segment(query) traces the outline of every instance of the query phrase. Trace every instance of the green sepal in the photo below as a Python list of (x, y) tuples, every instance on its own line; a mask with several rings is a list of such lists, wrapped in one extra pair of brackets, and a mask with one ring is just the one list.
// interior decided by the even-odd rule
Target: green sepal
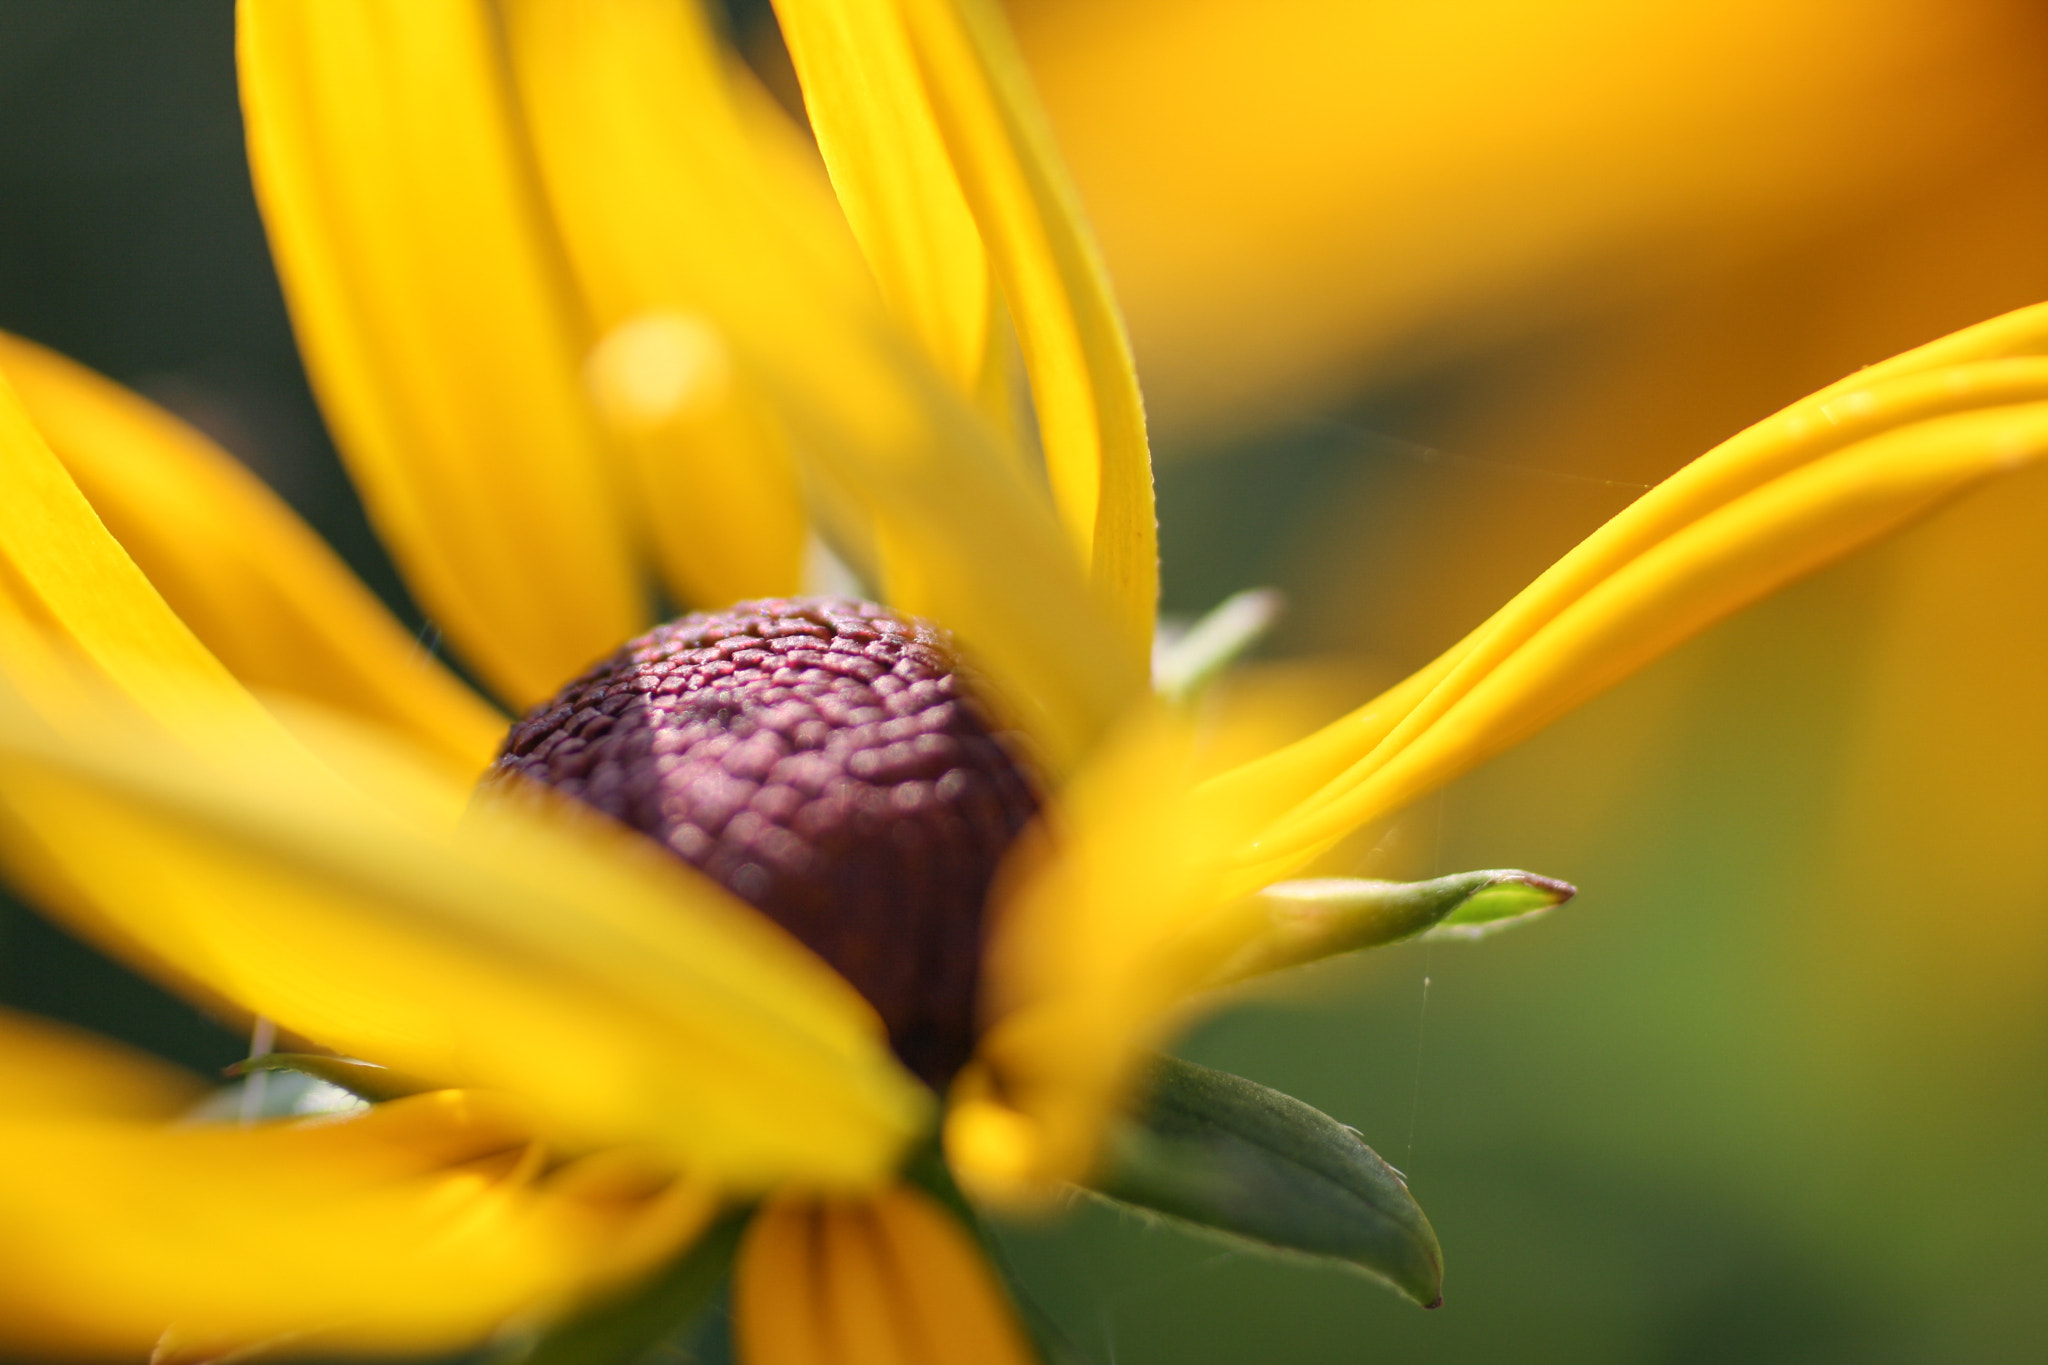
[(1427, 1308), (1441, 1303), (1442, 1257), (1435, 1233), (1400, 1173), (1376, 1155), (1354, 1130), (1294, 1098), (1242, 1078), (1173, 1058), (1155, 1058), (1133, 1114), (1112, 1132), (1103, 1168), (1087, 1188), (1113, 1201), (1159, 1214), (1217, 1237), (1266, 1251), (1340, 1263), (1380, 1279)]
[(1578, 889), (1569, 883), (1527, 872), (1506, 870), (1486, 873), (1460, 874), (1466, 877), (1486, 877), (1492, 879), (1471, 892), (1454, 909), (1421, 935), (1428, 940), (1475, 940), (1527, 921), (1574, 898)]
[(1570, 899), (1577, 889), (1568, 883), (1520, 870), (1482, 870), (1409, 883), (1350, 879), (1315, 879), (1277, 883), (1257, 893), (1256, 900), (1268, 913), (1269, 929), (1224, 969), (1223, 980), (1234, 980), (1415, 937), (1473, 939), (1525, 921)]
[(721, 1357), (725, 1339), (704, 1320), (725, 1290), (751, 1208), (730, 1212), (709, 1227), (696, 1241), (659, 1271), (620, 1294), (587, 1307), (567, 1319), (508, 1343), (487, 1358), (485, 1365), (669, 1365)]
[(268, 1053), (234, 1063), (223, 1070), (229, 1078), (241, 1079), (258, 1072), (283, 1071), (310, 1076), (372, 1103), (380, 1103), (446, 1087), (395, 1070), (359, 1060), (314, 1054)]

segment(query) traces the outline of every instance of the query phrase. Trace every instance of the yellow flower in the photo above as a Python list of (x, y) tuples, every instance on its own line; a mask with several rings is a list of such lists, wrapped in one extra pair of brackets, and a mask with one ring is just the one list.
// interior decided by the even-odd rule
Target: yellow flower
[(0, 1340), (31, 1347), (183, 1354), (311, 1332), (322, 1345), (432, 1349), (550, 1316), (737, 1235), (720, 1210), (762, 1201), (738, 1256), (738, 1340), (749, 1361), (1028, 1358), (1024, 1335), (955, 1213), (900, 1177), (937, 1130), (960, 1183), (988, 1199), (1029, 1201), (1089, 1175), (1145, 1053), (1233, 974), (1341, 949), (1257, 895), (1730, 612), (2048, 448), (2048, 309), (2012, 314), (1859, 373), (1717, 447), (1614, 519), (1433, 664), (1325, 729), (1222, 772), (1203, 772), (1184, 711), (1154, 703), (1148, 682), (1157, 576), (1143, 419), (1120, 322), (1000, 21), (980, 0), (786, 0), (779, 7), (830, 186), (796, 132), (681, 0), (243, 0), (242, 83), (257, 185), (309, 368), (366, 503), (423, 606), (494, 695), (526, 708), (649, 623), (648, 584), (708, 607), (797, 591), (812, 542), (829, 540), (897, 610), (951, 631), (992, 713), (1024, 736), (1049, 809), (997, 881), (973, 1058), (940, 1096), (897, 1061), (874, 1009), (820, 958), (709, 878), (573, 806), (474, 792), (505, 725), (490, 705), (428, 659), (270, 495), (165, 415), (26, 342), (0, 352), (0, 824), (12, 873), (78, 932), (212, 1005), (426, 1088), (320, 1122), (176, 1127), (189, 1087), (153, 1066), (23, 1020), (0, 1029), (0, 1229), (6, 1230)]

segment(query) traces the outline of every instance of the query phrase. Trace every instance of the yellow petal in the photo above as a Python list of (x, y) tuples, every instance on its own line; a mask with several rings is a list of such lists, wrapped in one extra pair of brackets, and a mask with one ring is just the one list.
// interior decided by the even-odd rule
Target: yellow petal
[(835, 974), (766, 920), (639, 838), (549, 801), (482, 800), (452, 829), (422, 815), (450, 804), (441, 770), (415, 766), (366, 729), (354, 746), (377, 760), (379, 806), (292, 753), (251, 740), (251, 725), (223, 715), (202, 748), (174, 748), (110, 710), (91, 731), (58, 739), (11, 705), (0, 704), (0, 790), (13, 843), (26, 841), (107, 924), (171, 972), (317, 1043), (424, 1077), (521, 1094), (548, 1132), (571, 1144), (639, 1142), (743, 1187), (785, 1179), (854, 1187), (881, 1177), (926, 1116), (930, 1096), (890, 1058), (872, 1010)]
[(782, 0), (776, 11), (804, 93), (806, 111), (842, 208), (888, 305), (920, 341), (936, 365), (964, 394), (979, 392), (995, 350), (989, 260), (930, 109), (907, 33), (894, 6), (831, 0)]
[(537, 701), (641, 626), (646, 609), (612, 472), (579, 383), (588, 334), (575, 308), (513, 118), (489, 8), (478, 0), (375, 0), (339, 5), (310, 0), (244, 0), (239, 12), (242, 97), (258, 197), (312, 380), (371, 515), (428, 612), (485, 679), (518, 706)]
[[(1880, 433), (1956, 413), (2048, 398), (2048, 361), (2029, 355), (2048, 334), (2048, 310), (2030, 309), (1977, 326), (1851, 377), (1748, 429), (1672, 476), (1581, 543), (1473, 634), (1414, 676), (1351, 715), (1290, 747), (1210, 783), (1209, 797), (1249, 812), (1276, 815), (1293, 806), (1297, 820), (1347, 792), (1436, 721), (1560, 613), (1659, 544), (1792, 471)], [(1309, 843), (1298, 839), (1270, 845), (1270, 856), (1299, 863)], [(1324, 822), (1322, 838), (1334, 837), (1338, 823)]]
[(927, 82), (932, 104), (1014, 317), (1031, 381), (1052, 485), (1063, 519), (1090, 566), (1093, 581), (1133, 639), (1148, 653), (1158, 589), (1156, 523), (1143, 411), (1124, 329), (1099, 258), (1007, 28), (995, 8), (978, 0), (901, 0), (901, 8)]
[(826, 1318), (821, 1222), (825, 1214), (821, 1205), (807, 1201), (783, 1200), (765, 1204), (749, 1223), (734, 1272), (733, 1291), (734, 1334), (740, 1365), (838, 1365)]
[[(206, 745), (219, 718), (227, 716), (246, 740), (288, 766), (311, 761), (178, 618), (107, 529), (32, 424), (4, 375), (0, 373), (0, 691), (19, 714), (91, 734), (110, 694), (149, 717), (152, 741)], [(29, 882), (47, 903), (68, 906), (89, 937), (159, 976), (180, 977), (177, 970), (81, 896), (61, 864), (25, 848), (14, 860), (17, 878)], [(205, 996), (203, 984), (185, 977), (180, 984)]]
[(1075, 548), (1134, 649), (1148, 652), (1159, 590), (1157, 539), (1143, 403), (1108, 280), (1001, 16), (976, 0), (901, 0), (895, 4), (853, 4), (847, 0), (783, 0), (777, 6), (831, 176), (885, 294), (914, 324), (953, 381), (970, 388), (985, 365), (990, 316), (978, 281), (992, 263), (1022, 344), (1055, 501)]
[(107, 380), (33, 343), (0, 334), (0, 363), (30, 415), (100, 517), (181, 619), (245, 685), (296, 694), (385, 723), (472, 772), (485, 766), (504, 727), (503, 719), (433, 660), (285, 504), (225, 453), (176, 418)]
[(916, 1324), (933, 1365), (968, 1360), (998, 1365), (1027, 1365), (1038, 1358), (1027, 1341), (1012, 1304), (992, 1267), (953, 1215), (916, 1188), (898, 1184), (873, 1201), (873, 1216), (882, 1253), (904, 1286), (908, 1317)]
[(588, 359), (587, 375), (600, 410), (628, 454), (641, 496), (636, 500), (667, 589), (680, 604), (713, 609), (743, 599), (791, 595), (799, 590), (808, 528), (787, 439), (754, 387), (735, 372), (722, 337), (701, 315), (666, 305), (641, 311), (605, 310), (601, 318), (619, 314)]
[(763, 1207), (749, 1226), (735, 1273), (735, 1327), (742, 1365), (1029, 1365), (1037, 1359), (993, 1270), (955, 1219), (921, 1191), (901, 1184), (861, 1202), (777, 1200)]
[(1396, 729), (1376, 752), (1259, 839), (1258, 860), (1289, 859), (1393, 811), (1514, 743), (1717, 620), (1925, 514), (1977, 483), (2048, 456), (2048, 401), (1931, 418), (1857, 442), (1726, 503), (1638, 556), (1556, 612), (1424, 722)]
[[(669, 590), (679, 601), (702, 607), (799, 591), (808, 524), (789, 441), (755, 382), (735, 364), (721, 330), (702, 311), (689, 266), (675, 259), (688, 245), (661, 236), (672, 220), (660, 212), (672, 186), (631, 177), (591, 184), (590, 151), (573, 121), (541, 116), (533, 128), (541, 173), (577, 281), (602, 336), (588, 358), (587, 377), (608, 426), (628, 449), (640, 496), (635, 499)], [(829, 223), (830, 197), (811, 151), (780, 109), (745, 73), (728, 68), (704, 79), (730, 84), (735, 111), (763, 167), (776, 167), (797, 205), (807, 202), (818, 223)], [(569, 17), (516, 4), (506, 10), (514, 71), (528, 97), (551, 89), (560, 72), (546, 27)], [(674, 13), (643, 17), (655, 25), (687, 19)]]
[(600, 1204), (532, 1184), (527, 1168), (465, 1163), (514, 1137), (494, 1108), (453, 1093), (419, 1097), (339, 1121), (246, 1128), (164, 1127), (101, 1120), (0, 1121), (0, 1343), (41, 1352), (143, 1353), (171, 1326), (178, 1340), (235, 1344), (312, 1331), (323, 1346), (383, 1350), (445, 1349), (477, 1340), (512, 1315), (555, 1307), (624, 1270), (609, 1249), (649, 1213), (648, 1204)]
[(960, 1176), (989, 1198), (1028, 1198), (1052, 1182), (1079, 1179), (1093, 1163), (1105, 1116), (1116, 1103), (1141, 1049), (1158, 1045), (1188, 1000), (1260, 928), (1255, 913), (1238, 913), (1224, 873), (1229, 857), (1257, 829), (1232, 808), (1195, 800), (1196, 738), (1187, 717), (1157, 713), (1125, 728), (1072, 783), (1053, 814), (1009, 857), (998, 883), (982, 984), (987, 1029), (978, 1046), (975, 1071), (956, 1087), (947, 1138)]
[(926, 1359), (900, 1301), (903, 1293), (877, 1245), (871, 1208), (862, 1203), (821, 1208), (813, 1215), (811, 1254), (819, 1261), (814, 1283), (830, 1359), (853, 1365), (897, 1365)]
[(768, 159), (735, 113), (717, 53), (690, 7), (668, 0), (517, 0), (507, 8), (521, 86), (552, 197), (564, 214), (585, 214), (605, 256), (708, 318), (731, 348), (739, 373), (754, 377), (789, 430), (817, 495), (872, 519), (892, 551), (915, 563), (914, 589), (890, 592), (893, 604), (954, 630), (989, 678), (1009, 714), (1036, 734), (1053, 770), (1068, 768), (1146, 684), (1142, 663), (1103, 615), (1043, 499), (1004, 456), (987, 427), (912, 347), (885, 313), (849, 244), (821, 230), (814, 207)]
[(32, 1116), (126, 1119), (168, 1119), (192, 1104), (204, 1087), (198, 1079), (163, 1062), (95, 1038), (64, 1025), (0, 1011), (0, 1122)]
[(75, 661), (161, 720), (174, 722), (190, 708), (240, 707), (253, 716), (255, 703), (174, 613), (107, 530), (35, 428), (7, 380), (0, 375), (0, 628), (0, 678), (34, 692), (39, 702), (62, 706), (70, 689), (64, 673)]
[(1869, 366), (1820, 391), (1814, 398), (1824, 401), (1840, 393), (1866, 387), (1879, 380), (1986, 359), (2048, 355), (2048, 303), (2039, 303), (2010, 311)]
[(1373, 752), (1443, 681), (1487, 635), (1484, 626), (1432, 662), (1358, 708), (1308, 736), (1215, 776), (1204, 786), (1204, 797), (1233, 811), (1254, 826), (1277, 819), (1304, 802), (1351, 767), (1361, 755)]

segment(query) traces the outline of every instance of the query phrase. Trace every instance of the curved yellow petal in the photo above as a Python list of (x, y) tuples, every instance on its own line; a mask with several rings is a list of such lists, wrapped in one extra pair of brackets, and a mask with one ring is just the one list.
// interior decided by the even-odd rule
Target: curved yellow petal
[(802, 88), (808, 116), (839, 201), (888, 305), (923, 345), (937, 367), (966, 395), (981, 392), (997, 353), (989, 259), (934, 120), (901, 18), (892, 5), (850, 3), (846, 0), (782, 0), (776, 11)]
[(2030, 309), (1980, 325), (1850, 377), (1744, 431), (1673, 475), (1581, 543), (1470, 636), (1410, 679), (1343, 719), (1291, 747), (1219, 778), (1209, 786), (1213, 799), (1276, 817), (1293, 807), (1298, 816), (1337, 796), (1444, 714), (1503, 661), (1572, 604), (1665, 540), (1791, 471), (1882, 432), (1956, 413), (2048, 398), (2048, 361), (2027, 351), (2048, 349), (2048, 310)]
[[(248, 741), (287, 763), (305, 763), (308, 758), (175, 614), (107, 529), (32, 423), (4, 374), (0, 372), (0, 688), (19, 715), (88, 735), (94, 732), (109, 693), (149, 717), (152, 741), (206, 745), (217, 718), (229, 714)], [(15, 859), (16, 874), (50, 904), (63, 904), (92, 939), (160, 976), (180, 979), (180, 972), (81, 897), (61, 865), (26, 850)], [(203, 995), (203, 984), (183, 977), (180, 984)]]
[(1869, 386), (1877, 381), (1980, 360), (2048, 355), (2048, 301), (2012, 310), (1868, 366), (1819, 391), (1813, 398), (1824, 401), (1844, 392)]
[(775, 406), (817, 496), (871, 518), (889, 551), (915, 568), (888, 593), (893, 604), (952, 629), (991, 681), (1006, 712), (1037, 735), (1050, 768), (1066, 771), (1146, 685), (1142, 664), (1101, 611), (1043, 499), (1004, 456), (984, 423), (909, 344), (882, 309), (857, 255), (819, 227), (814, 209), (765, 158), (731, 105), (722, 64), (698, 16), (677, 0), (516, 0), (507, 8), (523, 93), (552, 196), (564, 213), (586, 214), (606, 253), (700, 310)]
[(67, 704), (76, 681), (66, 671), (75, 663), (161, 720), (174, 723), (192, 708), (239, 708), (253, 717), (256, 704), (167, 604), (103, 524), (37, 430), (4, 375), (0, 373), (0, 678), (54, 708)]
[(519, 1167), (476, 1161), (512, 1136), (491, 1106), (443, 1093), (401, 1102), (357, 1117), (311, 1124), (175, 1128), (100, 1120), (0, 1120), (0, 1344), (39, 1352), (141, 1355), (162, 1340), (221, 1348), (307, 1333), (320, 1347), (415, 1351), (456, 1347), (480, 1339), (512, 1316), (556, 1308), (626, 1270), (610, 1249), (650, 1214), (649, 1202), (606, 1204), (557, 1193)]
[(1310, 798), (1380, 744), (1429, 697), (1488, 634), (1484, 626), (1439, 657), (1362, 706), (1300, 740), (1218, 774), (1206, 784), (1205, 795), (1255, 825), (1276, 820)]
[(801, 585), (808, 526), (786, 437), (762, 398), (734, 368), (718, 333), (698, 314), (668, 306), (622, 315), (593, 350), (588, 367), (589, 382), (613, 432), (629, 454), (639, 494), (636, 501), (667, 590), (682, 605), (713, 609), (744, 599), (795, 594)]
[(820, 1263), (815, 1279), (820, 1296), (820, 1316), (830, 1348), (828, 1359), (852, 1365), (910, 1365), (930, 1358), (908, 1331), (903, 1291), (882, 1259), (876, 1241), (872, 1207), (864, 1203), (824, 1207), (815, 1217), (811, 1253)]
[(741, 1365), (837, 1365), (826, 1317), (821, 1221), (825, 1210), (813, 1201), (777, 1200), (765, 1204), (749, 1222), (734, 1270), (733, 1291), (734, 1336)]
[(1160, 711), (1126, 727), (1071, 784), (1054, 813), (1009, 856), (992, 899), (993, 918), (981, 985), (986, 1026), (972, 1071), (955, 1089), (947, 1139), (962, 1179), (988, 1198), (1028, 1200), (1056, 1182), (1081, 1178), (1094, 1160), (1106, 1115), (1117, 1102), (1142, 1049), (1158, 1045), (1191, 997), (1260, 929), (1254, 913), (1234, 913), (1227, 861), (1258, 829), (1235, 808), (1196, 799), (1196, 732), (1188, 717)]
[(984, 280), (991, 263), (1014, 320), (1036, 401), (1040, 437), (1059, 515), (1097, 587), (1136, 646), (1149, 650), (1158, 589), (1156, 530), (1143, 412), (1125, 334), (1097, 254), (1002, 17), (976, 0), (902, 0), (880, 5), (846, 0), (778, 0), (777, 8), (834, 183), (886, 297), (908, 318), (954, 382), (972, 392), (987, 366), (989, 315)]
[(303, 696), (386, 724), (472, 772), (486, 765), (504, 728), (504, 720), (429, 656), (293, 512), (240, 464), (169, 413), (83, 367), (30, 342), (0, 334), (0, 364), (31, 416), (100, 518), (186, 625), (246, 686)]
[(466, 660), (514, 705), (535, 703), (642, 625), (646, 609), (612, 467), (579, 384), (588, 331), (575, 309), (517, 129), (488, 6), (477, 0), (372, 0), (340, 5), (311, 0), (244, 0), (239, 9), (242, 98), (257, 192), (309, 372), (368, 508), (423, 605)]
[(955, 1218), (918, 1189), (898, 1184), (862, 1202), (779, 1200), (767, 1203), (750, 1223), (735, 1272), (734, 1303), (736, 1338), (742, 1365), (1029, 1365), (1037, 1359), (994, 1272)]
[(358, 771), (378, 764), (374, 802), (223, 714), (202, 746), (176, 748), (109, 708), (89, 731), (59, 737), (0, 700), (0, 794), (9, 841), (57, 868), (77, 898), (112, 929), (117, 951), (131, 943), (170, 972), (318, 1044), (426, 1077), (522, 1095), (546, 1131), (568, 1143), (639, 1142), (736, 1186), (792, 1181), (855, 1187), (881, 1178), (928, 1114), (929, 1096), (888, 1054), (878, 1021), (852, 988), (773, 925), (660, 851), (592, 816), (539, 799), (483, 799), (453, 828), (431, 818), (450, 803), (447, 779), (357, 726)]
[(901, 1280), (907, 1314), (934, 1365), (956, 1361), (986, 1362), (990, 1365), (1028, 1365), (1036, 1360), (1011, 1302), (992, 1267), (956, 1218), (920, 1189), (897, 1184), (873, 1201), (873, 1218), (882, 1256)]
[(1004, 19), (987, 0), (897, 0), (936, 117), (1014, 319), (1031, 383), (1055, 501), (1097, 587), (1142, 658), (1148, 658), (1158, 593), (1156, 518), (1143, 410), (1125, 331), (1098, 254)]
[(2048, 457), (2048, 384), (2035, 383), (2036, 402), (1933, 417), (1859, 441), (1728, 502), (1638, 556), (1556, 612), (1424, 722), (1395, 730), (1373, 755), (1259, 838), (1257, 862), (1297, 858), (1360, 824), (1389, 813), (1519, 740), (1704, 628), (1778, 588), (1906, 524), (1987, 478)]
[(31, 1116), (145, 1120), (171, 1118), (189, 1106), (205, 1088), (198, 1078), (158, 1060), (51, 1021), (0, 1011), (0, 1122)]
[[(601, 23), (605, 16), (513, 4), (505, 9), (513, 68), (524, 93), (542, 100), (533, 128), (539, 169), (576, 279), (602, 335), (587, 361), (587, 376), (602, 416), (629, 453), (639, 495), (635, 500), (669, 590), (678, 600), (701, 608), (799, 591), (809, 526), (789, 441), (753, 378), (738, 367), (690, 281), (703, 264), (678, 258), (691, 247), (673, 237), (675, 185), (658, 175), (600, 178), (585, 123), (547, 115), (546, 94), (563, 74), (551, 25)], [(829, 221), (830, 195), (798, 130), (750, 76), (730, 65), (702, 76), (711, 86), (693, 98), (712, 101), (728, 85), (734, 112), (762, 169), (777, 168), (798, 216), (807, 202), (819, 224)], [(695, 33), (684, 15), (641, 12), (638, 21)]]

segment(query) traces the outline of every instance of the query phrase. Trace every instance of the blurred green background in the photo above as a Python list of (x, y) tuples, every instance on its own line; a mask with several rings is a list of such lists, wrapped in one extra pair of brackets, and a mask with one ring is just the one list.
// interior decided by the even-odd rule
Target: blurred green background
[[(1343, 1273), (1263, 1262), (1084, 1205), (1065, 1224), (1010, 1234), (1033, 1293), (1090, 1362), (1931, 1362), (2048, 1360), (2048, 640), (2048, 479), (2036, 473), (1997, 488), (1727, 624), (1403, 819), (1388, 856), (1404, 874), (1516, 865), (1576, 881), (1583, 895), (1549, 920), (1483, 944), (1409, 947), (1323, 968), (1229, 1011), (1185, 1042), (1187, 1055), (1289, 1090), (1354, 1125), (1411, 1178), (1447, 1249), (1447, 1305), (1428, 1314)], [(1727, 433), (1863, 362), (2048, 293), (2048, 49), (2030, 7), (1981, 1), (1633, 6), (1596, 0), (1239, 4), (1048, 0), (1017, 7), (1022, 34), (1129, 304), (1157, 427), (1168, 610), (1194, 613), (1241, 586), (1279, 584), (1295, 605), (1274, 650), (1386, 675), (1426, 660), (1642, 487)], [(300, 374), (248, 187), (235, 105), (229, 0), (8, 0), (0, 6), (0, 322), (127, 382), (193, 420), (263, 474), (415, 622), (340, 473)], [(0, 927), (0, 998), (210, 1069), (239, 1055), (241, 1041), (10, 904)], [(735, 20), (764, 72), (776, 62), (758, 5)]]

